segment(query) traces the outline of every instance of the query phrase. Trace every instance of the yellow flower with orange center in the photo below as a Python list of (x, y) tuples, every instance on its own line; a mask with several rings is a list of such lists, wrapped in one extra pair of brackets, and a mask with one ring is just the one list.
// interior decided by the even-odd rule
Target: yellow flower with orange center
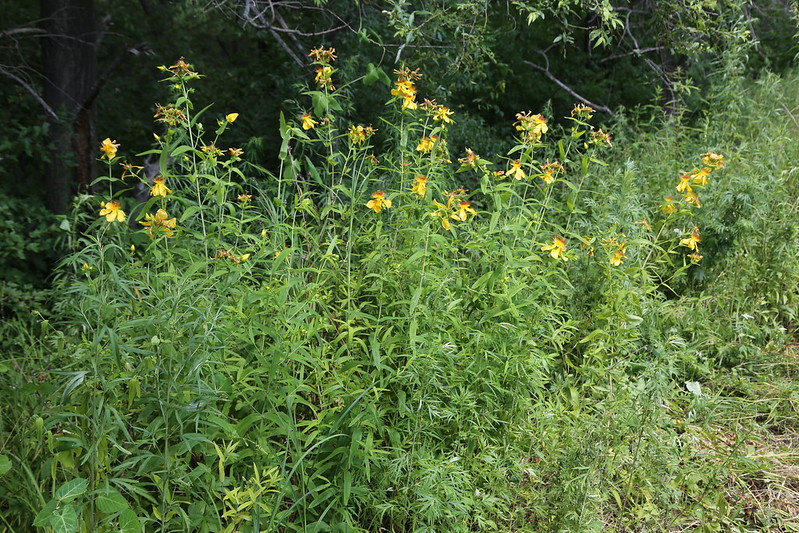
[(522, 132), (522, 136), (525, 141), (532, 142), (538, 142), (544, 134), (548, 131), (548, 127), (546, 118), (539, 114), (532, 115), (530, 111), (516, 114), (517, 121), (515, 125), (516, 130)]
[(543, 172), (541, 176), (542, 180), (547, 184), (552, 184), (555, 180), (556, 177), (565, 171), (565, 169), (561, 163), (557, 162), (548, 162), (540, 167)]
[(433, 148), (435, 143), (439, 138), (434, 135), (430, 137), (423, 137), (418, 145), (417, 144), (416, 150), (425, 153), (429, 153)]
[(324, 63), (328, 63), (337, 60), (336, 52), (335, 48), (328, 48), (320, 47), (310, 50), (309, 57), (313, 58), (315, 62)]
[(470, 207), (471, 203), (468, 201), (462, 200), (457, 203), (458, 208), (456, 212), (450, 214), (450, 218), (464, 222), (467, 220), (469, 215), (477, 215), (476, 211)]
[(691, 175), (691, 178), (694, 183), (701, 186), (707, 186), (707, 177), (712, 170), (708, 167), (704, 167), (700, 170), (694, 169)]
[(424, 197), (426, 194), (426, 186), (428, 179), (426, 176), (420, 176), (415, 177), (414, 185), (410, 191), (420, 197)]
[(622, 244), (618, 250), (616, 251), (611, 259), (611, 264), (614, 266), (619, 266), (623, 263), (623, 259), (625, 255), (626, 251), (625, 244)]
[(465, 158), (459, 158), (458, 160), (462, 166), (470, 168), (475, 168), (480, 162), (480, 156), (478, 155), (469, 148), (466, 148), (466, 152), (467, 154)]
[(453, 124), (454, 122), (451, 117), (454, 113), (448, 108), (442, 105), (440, 105), (435, 108), (433, 116), (433, 120), (442, 122), (446, 124)]
[(392, 201), (386, 197), (385, 191), (378, 191), (373, 193), (371, 197), (372, 199), (365, 204), (368, 208), (372, 209), (376, 213), (380, 213), (385, 208), (392, 208)]
[(321, 66), (316, 69), (315, 81), (319, 88), (327, 88), (331, 91), (335, 90), (332, 80), (332, 74), (334, 73), (334, 69), (332, 67), (325, 65), (326, 66)]
[(684, 238), (680, 240), (679, 245), (685, 246), (698, 253), (699, 251), (698, 244), (701, 240), (698, 227), (694, 227), (690, 237)]
[(590, 134), (591, 141), (595, 144), (605, 144), (608, 146), (612, 147), (611, 138), (611, 134), (605, 132), (601, 129), (596, 131), (592, 131)]
[(675, 204), (675, 198), (671, 196), (667, 196), (663, 199), (667, 202), (661, 206), (661, 211), (667, 215), (672, 214), (677, 212), (678, 210)]
[(125, 212), (122, 210), (121, 205), (118, 201), (110, 201), (108, 202), (101, 202), (101, 209), (99, 213), (100, 216), (105, 216), (107, 222), (124, 222), (126, 218)]
[(518, 180), (522, 180), (526, 177), (526, 173), (524, 171), (521, 167), (522, 163), (518, 160), (516, 160), (511, 162), (511, 168), (506, 172), (506, 176), (513, 177)]
[(440, 218), (441, 224), (445, 230), (449, 230), (453, 227), (449, 220), (450, 212), (450, 205), (445, 205), (434, 199), (433, 202), (437, 208), (437, 210), (431, 213), (431, 216)]
[(140, 222), (140, 224), (146, 227), (149, 238), (153, 238), (158, 234), (162, 234), (167, 237), (173, 236), (176, 225), (176, 218), (169, 219), (169, 217), (166, 211), (162, 209), (158, 209), (154, 215), (148, 214), (145, 217), (145, 221)]
[(302, 125), (303, 130), (309, 130), (313, 128), (319, 123), (313, 119), (311, 113), (306, 113), (301, 115)]
[(723, 168), (724, 164), (723, 159), (723, 155), (711, 152), (706, 153), (701, 155), (702, 163), (706, 166), (711, 168), (711, 170), (718, 170)]
[(541, 251), (548, 251), (553, 259), (560, 259), (564, 261), (568, 261), (568, 259), (564, 253), (567, 247), (565, 239), (561, 237), (554, 237), (552, 244), (546, 245), (541, 247)]
[(690, 191), (684, 194), (683, 199), (686, 203), (694, 205), (698, 208), (701, 208), (701, 204), (698, 195), (694, 191)]
[(595, 110), (589, 106), (583, 104), (575, 105), (571, 112), (571, 116), (574, 117), (575, 115), (579, 118), (586, 119), (586, 120), (592, 118), (593, 114)]
[(103, 152), (106, 159), (111, 160), (116, 156), (117, 150), (120, 145), (114, 141), (107, 137), (101, 144), (100, 149)]
[(692, 178), (692, 174), (684, 173), (680, 178), (680, 183), (676, 186), (676, 190), (681, 193), (692, 192), (692, 189), (690, 185), (690, 182)]
[(159, 196), (164, 197), (168, 194), (173, 192), (172, 190), (165, 186), (163, 177), (158, 177), (153, 180), (154, 184), (150, 191), (150, 196)]

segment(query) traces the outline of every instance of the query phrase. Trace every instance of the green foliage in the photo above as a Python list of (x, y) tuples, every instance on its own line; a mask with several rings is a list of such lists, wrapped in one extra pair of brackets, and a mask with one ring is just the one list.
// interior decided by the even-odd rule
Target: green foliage
[[(772, 368), (766, 375), (779, 384), (763, 404), (757, 374), (771, 364), (795, 319), (797, 264), (795, 185), (795, 81), (764, 76), (753, 89), (732, 83), (710, 96), (715, 105), (700, 129), (673, 122), (646, 128), (618, 121), (616, 139), (591, 124), (592, 110), (583, 106), (559, 121), (523, 110), (516, 116), (514, 145), (485, 152), (449, 148), (449, 136), (461, 119), (444, 104), (424, 101), (416, 72), (403, 67), (389, 89), (379, 73), (371, 87), (388, 101), (383, 115), (362, 123), (351, 121), (352, 102), (329, 49), (313, 53), (315, 80), (281, 115), (276, 169), (269, 173), (227, 140), (247, 116), (244, 109), (219, 110), (195, 104), (196, 72), (184, 60), (162, 69), (172, 103), (157, 108), (157, 145), (146, 154), (159, 163), (160, 177), (152, 181), (126, 159), (126, 146), (104, 141), (97, 195), (79, 197), (62, 230), (71, 251), (58, 266), (52, 318), (6, 325), (8, 353), (0, 363), (0, 402), (0, 523), (9, 530), (82, 531), (570, 531), (637, 530), (752, 531), (796, 527), (796, 520), (753, 508), (740, 496), (768, 465), (764, 455), (747, 447), (760, 415), (787, 433), (794, 417), (792, 373)], [(137, 183), (151, 193), (137, 205), (125, 193)]]

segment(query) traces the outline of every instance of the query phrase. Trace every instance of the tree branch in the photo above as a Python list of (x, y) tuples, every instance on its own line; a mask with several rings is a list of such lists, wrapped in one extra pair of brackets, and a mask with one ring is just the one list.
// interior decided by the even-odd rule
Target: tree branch
[(13, 80), (27, 90), (42, 107), (46, 113), (58, 121), (59, 117), (55, 111), (49, 106), (38, 92), (29, 84), (24, 80), (5, 69), (4, 67), (0, 66), (0, 73)]
[(608, 114), (611, 116), (616, 116), (608, 107), (594, 103), (589, 100), (578, 93), (554, 76), (549, 70), (548, 59), (547, 62), (547, 67), (545, 68), (530, 61), (524, 60), (524, 63), (544, 73), (544, 75), (554, 83), (584, 104), (589, 106), (597, 110)]

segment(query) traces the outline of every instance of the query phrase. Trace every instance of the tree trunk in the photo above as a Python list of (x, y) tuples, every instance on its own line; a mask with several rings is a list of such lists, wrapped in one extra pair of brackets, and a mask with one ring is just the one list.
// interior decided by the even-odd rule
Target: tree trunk
[(92, 93), (96, 78), (97, 25), (95, 19), (93, 0), (40, 0), (42, 26), (48, 34), (42, 40), (42, 58), (44, 78), (44, 101), (59, 115), (59, 119), (50, 121), (50, 161), (45, 164), (45, 192), (46, 204), (51, 211), (58, 214), (65, 213), (76, 188), (86, 189), (96, 173), (96, 153), (95, 116)]

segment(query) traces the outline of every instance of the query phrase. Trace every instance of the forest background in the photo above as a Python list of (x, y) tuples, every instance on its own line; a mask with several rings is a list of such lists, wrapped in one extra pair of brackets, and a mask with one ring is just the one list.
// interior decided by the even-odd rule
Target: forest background
[(799, 474), (795, 332), (799, 274), (797, 14), (793, 1), (387, 1), (145, 0), (4, 2), (0, 44), (0, 188), (0, 385), (0, 529), (25, 531), (799, 531)]

